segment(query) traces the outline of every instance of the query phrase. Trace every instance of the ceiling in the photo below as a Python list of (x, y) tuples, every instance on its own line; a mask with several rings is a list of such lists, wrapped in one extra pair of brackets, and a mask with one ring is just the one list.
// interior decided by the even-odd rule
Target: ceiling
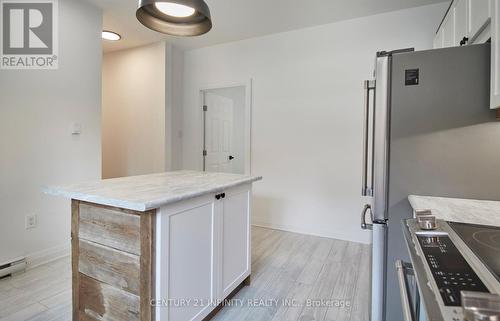
[(137, 8), (137, 0), (86, 0), (103, 9), (103, 29), (114, 31), (122, 35), (122, 40), (118, 42), (104, 42), (104, 51), (108, 52), (143, 45), (165, 39), (182, 48), (189, 49), (207, 46), (297, 29), (386, 12), (442, 2), (447, 2), (447, 0), (307, 0), (206, 0), (211, 10), (214, 27), (209, 33), (199, 37), (183, 38), (168, 36), (150, 30), (140, 24), (135, 17), (135, 12)]

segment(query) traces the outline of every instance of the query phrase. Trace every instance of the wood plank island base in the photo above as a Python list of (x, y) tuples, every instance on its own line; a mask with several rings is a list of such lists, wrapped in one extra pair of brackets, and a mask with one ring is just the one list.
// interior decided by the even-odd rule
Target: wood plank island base
[(72, 207), (72, 226), (71, 230), (73, 286), (73, 321), (187, 321), (208, 320), (219, 310), (223, 301), (231, 297), (242, 287), (250, 283), (251, 267), (251, 237), (250, 233), (252, 184), (262, 177), (188, 171), (180, 171), (105, 180), (97, 182), (47, 188), (46, 193), (70, 198)]

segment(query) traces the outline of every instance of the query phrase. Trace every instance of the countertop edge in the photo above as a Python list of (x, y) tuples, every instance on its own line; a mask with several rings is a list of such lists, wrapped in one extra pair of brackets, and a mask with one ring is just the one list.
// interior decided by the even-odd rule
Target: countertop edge
[(220, 192), (226, 189), (235, 187), (246, 184), (250, 184), (257, 181), (262, 180), (263, 176), (251, 176), (238, 181), (220, 185), (216, 187), (190, 193), (179, 195), (172, 197), (161, 198), (147, 202), (132, 202), (116, 199), (108, 198), (77, 192), (64, 191), (63, 188), (46, 186), (41, 190), (48, 195), (57, 196), (102, 205), (116, 207), (141, 212), (146, 212), (153, 209), (157, 209), (163, 206), (212, 193)]
[(416, 202), (416, 198), (420, 196), (414, 195), (409, 195), (408, 198), (408, 200), (411, 206), (414, 210), (417, 210), (418, 209), (416, 205), (417, 205)]
[(469, 199), (435, 196), (431, 196), (409, 195), (408, 200), (413, 210), (431, 210), (433, 214), (436, 218), (446, 221), (493, 226), (500, 226), (500, 201), (494, 200)]
[(77, 192), (67, 192), (62, 190), (57, 187), (44, 187), (43, 192), (48, 195), (59, 197), (62, 197), (68, 199), (82, 201), (102, 205), (121, 208), (141, 212), (145, 212), (148, 210), (143, 203), (137, 203), (114, 199), (100, 197)]

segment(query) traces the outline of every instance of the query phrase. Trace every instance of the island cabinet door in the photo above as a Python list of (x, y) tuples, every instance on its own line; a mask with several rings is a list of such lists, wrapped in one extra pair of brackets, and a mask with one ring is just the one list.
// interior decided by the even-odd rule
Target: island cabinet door
[(251, 223), (251, 190), (250, 186), (244, 186), (226, 191), (223, 201), (222, 222), (222, 237), (221, 239), (222, 247), (220, 251), (221, 255), (221, 267), (220, 292), (222, 295), (221, 299), (225, 298), (245, 280), (250, 275), (251, 257), (251, 233), (250, 229)]
[(156, 232), (157, 236), (156, 251), (157, 255), (156, 260), (156, 321), (192, 321), (201, 320), (206, 317), (217, 304), (217, 264), (219, 237), (218, 227), (220, 223), (221, 202), (217, 201), (213, 195), (207, 195), (165, 206), (160, 209), (157, 218)]

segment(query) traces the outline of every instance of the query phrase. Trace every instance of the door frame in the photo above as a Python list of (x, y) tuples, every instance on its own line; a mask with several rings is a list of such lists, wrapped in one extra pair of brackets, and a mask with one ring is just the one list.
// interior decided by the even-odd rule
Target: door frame
[(219, 89), (237, 87), (245, 87), (245, 129), (244, 148), (246, 156), (244, 163), (244, 175), (251, 175), (251, 147), (252, 125), (252, 80), (251, 78), (245, 81), (236, 82), (218, 83), (202, 86), (199, 90), (199, 104), (201, 128), (200, 142), (201, 150), (199, 154), (200, 156), (200, 168), (205, 172), (205, 157), (203, 153), (205, 146), (206, 130), (205, 115), (203, 107), (205, 104), (205, 92), (212, 90)]

